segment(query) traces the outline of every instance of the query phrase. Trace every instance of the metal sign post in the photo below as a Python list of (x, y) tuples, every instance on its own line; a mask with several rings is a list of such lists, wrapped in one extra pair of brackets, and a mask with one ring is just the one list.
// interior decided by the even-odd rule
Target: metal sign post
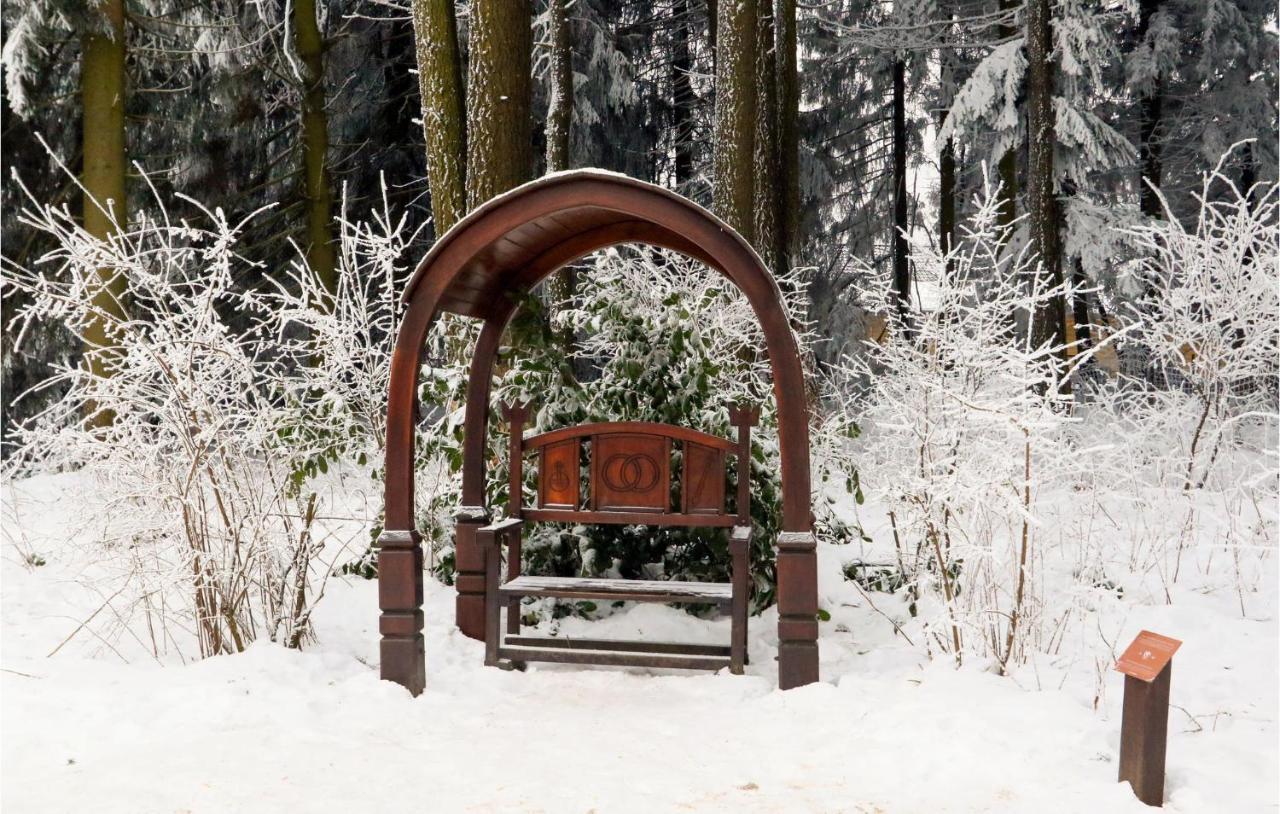
[(1135, 639), (1116, 663), (1116, 669), (1126, 675), (1123, 705), (1119, 770), (1119, 780), (1129, 782), (1139, 800), (1148, 805), (1159, 807), (1163, 805), (1168, 715), (1172, 658), (1182, 643), (1178, 640), (1144, 630)]

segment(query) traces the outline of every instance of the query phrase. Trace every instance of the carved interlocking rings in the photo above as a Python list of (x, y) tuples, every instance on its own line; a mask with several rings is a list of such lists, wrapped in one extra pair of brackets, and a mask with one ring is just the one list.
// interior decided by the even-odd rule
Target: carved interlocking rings
[(571, 487), (571, 481), (569, 475), (566, 470), (564, 462), (560, 461), (556, 461), (554, 465), (553, 471), (549, 477), (548, 484), (555, 492), (561, 492)]
[(657, 485), (660, 474), (660, 468), (657, 461), (651, 456), (639, 453), (618, 453), (607, 459), (602, 470), (603, 481), (608, 488), (617, 492), (647, 492)]

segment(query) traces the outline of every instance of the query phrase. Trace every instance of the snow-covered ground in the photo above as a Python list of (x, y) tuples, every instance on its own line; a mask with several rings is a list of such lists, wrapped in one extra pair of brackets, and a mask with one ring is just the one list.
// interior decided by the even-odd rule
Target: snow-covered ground
[[(12, 812), (453, 811), (611, 812), (720, 811), (749, 812), (1137, 812), (1146, 810), (1116, 778), (1122, 677), (1110, 669), (1113, 657), (1142, 628), (1183, 639), (1173, 674), (1166, 809), (1179, 812), (1276, 811), (1280, 797), (1276, 560), (1252, 553), (1256, 573), (1236, 580), (1240, 590), (1214, 589), (1193, 578), (1198, 564), (1215, 555), (1207, 546), (1189, 551), (1178, 582), (1129, 579), (1123, 595), (1099, 599), (1088, 623), (1006, 678), (984, 665), (929, 658), (918, 640), (909, 645), (885, 619), (902, 615), (889, 596), (865, 597), (839, 575), (852, 547), (824, 547), (822, 555), (822, 683), (785, 693), (775, 689), (776, 613), (752, 620), (748, 676), (531, 665), (523, 674), (482, 667), (482, 646), (452, 629), (453, 589), (427, 582), (427, 690), (419, 699), (377, 678), (376, 585), (359, 579), (332, 581), (316, 612), (317, 643), (300, 652), (261, 642), (240, 655), (163, 666), (145, 655), (146, 629), (105, 643), (80, 624), (108, 599), (83, 587), (94, 567), (83, 554), (93, 490), (76, 476), (60, 475), (7, 484), (4, 489), (0, 671), (3, 809)], [(727, 621), (700, 621), (670, 607), (639, 606), (596, 622), (560, 620), (558, 632), (712, 639), (727, 638)], [(882, 531), (875, 507), (866, 506), (861, 517), (873, 538)]]

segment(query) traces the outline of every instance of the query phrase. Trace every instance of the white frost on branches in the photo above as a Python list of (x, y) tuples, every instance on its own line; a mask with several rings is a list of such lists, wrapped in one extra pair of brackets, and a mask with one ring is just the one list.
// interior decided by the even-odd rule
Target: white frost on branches
[[(1026, 617), (1037, 613), (1038, 599), (1028, 575), (1040, 534), (1036, 500), (1042, 487), (1076, 466), (1077, 453), (1063, 441), (1069, 398), (1059, 390), (1065, 373), (1060, 347), (1033, 345), (1027, 331), (1015, 331), (1062, 291), (1048, 286), (1026, 254), (1001, 251), (1013, 225), (999, 225), (999, 198), (989, 182), (957, 247), (945, 256), (924, 243), (914, 246), (913, 257), (920, 275), (937, 279), (936, 308), (915, 315), (912, 336), (898, 330), (846, 364), (848, 379), (869, 381), (864, 393), (866, 439), (850, 445), (846, 454), (887, 507), (892, 522), (896, 564), (907, 589), (933, 621), (929, 645), (961, 659), (966, 652), (995, 658), (1001, 666), (1019, 657), (1028, 628)], [(897, 297), (887, 284), (870, 285), (861, 294), (885, 313), (893, 313)]]
[[(381, 449), (385, 385), (406, 234), (403, 222), (380, 213), (369, 226), (343, 222), (340, 285), (330, 294), (300, 262), (284, 279), (263, 290), (243, 290), (252, 265), (237, 253), (237, 242), (248, 220), (231, 224), (220, 210), (201, 209), (206, 225), (170, 221), (162, 201), (156, 199), (155, 217), (142, 213), (105, 242), (86, 234), (66, 208), (31, 203), (21, 217), (55, 245), (27, 269), (7, 264), (6, 285), (28, 295), (10, 317), (22, 330), (38, 320), (58, 323), (80, 339), (92, 318), (105, 322), (110, 344), (96, 352), (110, 375), (94, 376), (83, 365), (65, 364), (40, 386), (66, 394), (10, 435), (9, 472), (79, 469), (95, 479), (111, 500), (102, 513), (110, 526), (96, 543), (120, 630), (133, 618), (146, 617), (152, 655), (186, 651), (194, 637), (201, 655), (240, 651), (261, 636), (299, 647), (309, 633), (310, 613), (337, 561), (363, 550), (372, 518), (366, 513), (334, 525), (346, 510), (341, 489), (326, 491), (319, 477), (333, 463), (368, 457)], [(93, 295), (100, 285), (99, 269), (111, 269), (122, 287), (123, 318), (97, 308)]]
[(1125, 231), (1144, 255), (1136, 271), (1148, 294), (1142, 302), (1136, 335), (1166, 379), (1186, 384), (1190, 405), (1178, 389), (1165, 396), (1167, 410), (1183, 403), (1193, 411), (1190, 435), (1178, 440), (1185, 467), (1184, 489), (1203, 486), (1224, 447), (1234, 446), (1242, 429), (1274, 426), (1277, 420), (1277, 383), (1280, 379), (1280, 293), (1277, 284), (1279, 203), (1277, 184), (1260, 184), (1245, 191), (1223, 174), (1224, 155), (1213, 172), (1206, 175), (1198, 195), (1199, 215), (1188, 228), (1175, 218), (1165, 201), (1166, 220), (1135, 224)]

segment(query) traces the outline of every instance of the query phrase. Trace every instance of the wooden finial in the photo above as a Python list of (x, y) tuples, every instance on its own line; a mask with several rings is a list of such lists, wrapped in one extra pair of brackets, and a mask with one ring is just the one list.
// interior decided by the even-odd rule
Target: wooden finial
[(514, 402), (516, 403), (505, 403), (501, 404), (501, 412), (504, 419), (514, 426), (515, 425), (523, 426), (528, 416), (530, 406), (526, 403)]
[(754, 405), (746, 402), (740, 402), (729, 407), (729, 414), (731, 425), (738, 427), (749, 427), (754, 426), (758, 423), (760, 411), (758, 405)]

